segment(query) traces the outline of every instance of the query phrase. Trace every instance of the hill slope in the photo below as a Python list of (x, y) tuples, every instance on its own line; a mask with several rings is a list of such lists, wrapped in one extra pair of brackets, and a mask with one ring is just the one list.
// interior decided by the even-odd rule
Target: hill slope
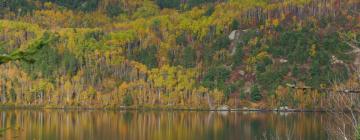
[[(232, 107), (245, 107), (268, 108), (282, 106), (305, 109), (326, 107), (326, 93), (339, 83), (353, 82), (359, 63), (359, 2), (351, 0), (284, 0), (278, 1), (262, 0), (212, 1), (196, 0), (182, 1), (178, 0), (160, 1), (141, 0), (131, 1), (102, 0), (98, 1), (56, 1), (48, 0), (32, 1), (20, 0), (16, 1), (2, 0), (0, 15), (0, 41), (4, 42), (0, 49), (0, 54), (8, 54), (17, 49), (24, 49), (46, 39), (50, 41), (40, 50), (30, 56), (34, 63), (20, 62), (15, 61), (0, 66), (0, 97), (2, 104), (65, 106), (101, 107), (140, 106), (180, 108), (212, 108), (226, 104)], [(308, 90), (290, 88), (294, 85), (298, 87), (308, 87)]]

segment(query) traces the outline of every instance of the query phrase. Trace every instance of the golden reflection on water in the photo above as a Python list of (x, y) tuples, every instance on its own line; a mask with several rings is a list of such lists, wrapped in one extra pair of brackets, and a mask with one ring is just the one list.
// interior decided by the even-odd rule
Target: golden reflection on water
[[(159, 111), (106, 111), (84, 110), (0, 110), (0, 139), (55, 140), (110, 140), (114, 139), (129, 140), (200, 140), (223, 139), (227, 140), (240, 139), (248, 140), (257, 139), (273, 139), (277, 138), (284, 139), (290, 138), (295, 140), (297, 139), (316, 140), (327, 139), (323, 124), (325, 124), (326, 114), (314, 113), (280, 113), (268, 112), (264, 113), (244, 112), (219, 112)], [(2, 132), (2, 128), (11, 128)]]

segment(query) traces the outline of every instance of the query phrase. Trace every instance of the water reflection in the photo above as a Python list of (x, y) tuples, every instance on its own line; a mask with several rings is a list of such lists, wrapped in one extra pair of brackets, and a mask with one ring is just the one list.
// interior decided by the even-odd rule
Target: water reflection
[(138, 140), (144, 139), (149, 140), (199, 140), (224, 139), (228, 140), (237, 139), (243, 139), (247, 140), (254, 139), (272, 139), (276, 138), (285, 139), (289, 138), (294, 139), (317, 139), (315, 140), (328, 139), (324, 129), (326, 115), (317, 113), (290, 113), (284, 114), (269, 112), (265, 113), (245, 112), (192, 112), (170, 111), (166, 112), (146, 111), (115, 111), (63, 110), (2, 110), (0, 118), (0, 128), (9, 128), (3, 131), (0, 129), (0, 139), (16, 139), (65, 140), (90, 140), (95, 139), (110, 140), (115, 139)]

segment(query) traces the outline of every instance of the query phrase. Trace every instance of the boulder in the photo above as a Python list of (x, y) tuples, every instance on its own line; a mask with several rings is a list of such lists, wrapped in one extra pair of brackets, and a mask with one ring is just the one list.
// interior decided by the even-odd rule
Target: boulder
[(289, 110), (288, 106), (281, 106), (279, 109), (279, 111), (284, 111)]
[(235, 40), (236, 36), (237, 30), (235, 30), (231, 32), (229, 36), (230, 41), (231, 40)]
[(230, 109), (229, 106), (225, 105), (223, 105), (219, 107), (218, 106), (217, 110), (229, 110)]
[(239, 73), (242, 77), (243, 76), (245, 75), (245, 71), (241, 70), (240, 69)]
[(287, 63), (289, 61), (285, 59), (280, 59), (279, 62), (282, 63)]

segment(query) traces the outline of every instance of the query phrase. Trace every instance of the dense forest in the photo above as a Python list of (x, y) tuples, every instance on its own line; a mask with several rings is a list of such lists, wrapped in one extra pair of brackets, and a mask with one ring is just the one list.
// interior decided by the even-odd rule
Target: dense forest
[(232, 108), (248, 107), (253, 108), (273, 108), (284, 106), (301, 109), (321, 109), (328, 105), (327, 96), (335, 87), (358, 84), (360, 61), (359, 33), (360, 25), (359, 0), (354, 0), (0, 0), (0, 60), (4, 60), (0, 67), (0, 100), (2, 105), (37, 105), (49, 107), (73, 106), (78, 107), (148, 107), (213, 109), (226, 104)]

